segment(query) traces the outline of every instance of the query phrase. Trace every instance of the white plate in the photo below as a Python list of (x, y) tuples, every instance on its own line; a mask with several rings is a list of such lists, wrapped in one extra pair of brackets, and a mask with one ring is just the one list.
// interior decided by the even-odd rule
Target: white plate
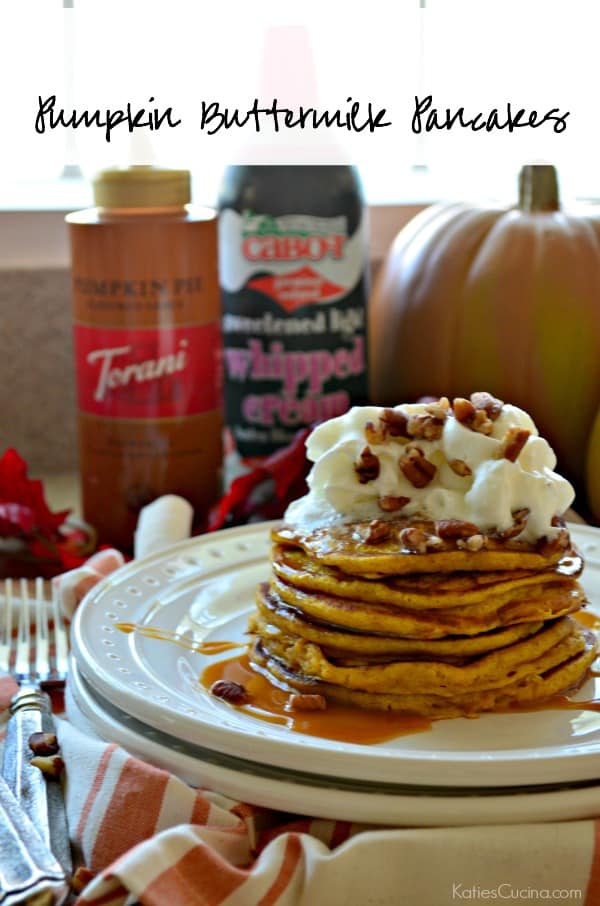
[(216, 790), (235, 799), (267, 808), (319, 818), (380, 825), (443, 826), (462, 826), (596, 818), (600, 812), (600, 785), (583, 784), (567, 789), (551, 789), (547, 787), (468, 789), (413, 787), (391, 784), (384, 785), (291, 771), (228, 756), (178, 739), (146, 725), (104, 700), (83, 678), (72, 659), (65, 699), (66, 710), (70, 722), (88, 735), (98, 735), (109, 741), (118, 743), (133, 755), (177, 775), (192, 785)]
[[(121, 620), (171, 631), (193, 632), (196, 638), (241, 641), (257, 583), (268, 576), (269, 524), (262, 524), (201, 536), (125, 566), (91, 590), (77, 611), (72, 634), (73, 652), (83, 676), (102, 697), (148, 725), (183, 740), (234, 757), (291, 770), (371, 782), (425, 786), (480, 787), (562, 783), (600, 779), (600, 713), (582, 711), (545, 711), (434, 722), (433, 730), (370, 746), (344, 743), (307, 736), (256, 719), (213, 698), (197, 681), (211, 658), (138, 633), (124, 634), (113, 625)], [(600, 606), (600, 530), (572, 525), (570, 529), (587, 562), (583, 583), (592, 603)], [(579, 693), (582, 699), (595, 696), (593, 680)]]

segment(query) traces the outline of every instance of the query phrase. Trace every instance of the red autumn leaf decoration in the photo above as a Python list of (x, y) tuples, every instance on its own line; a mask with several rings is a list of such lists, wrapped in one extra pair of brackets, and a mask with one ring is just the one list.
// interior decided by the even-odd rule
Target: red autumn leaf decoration
[(301, 429), (288, 446), (277, 451), (249, 472), (240, 476), (232, 482), (228, 492), (218, 503), (211, 514), (207, 531), (215, 531), (227, 526), (243, 524), (250, 521), (259, 521), (280, 518), (291, 501), (305, 494), (307, 490), (305, 479), (310, 466), (305, 453), (305, 442), (311, 429)]
[(14, 449), (8, 448), (0, 459), (0, 537), (42, 536), (52, 541), (58, 537), (59, 529), (69, 514), (68, 510), (55, 513), (51, 512), (44, 497), (42, 481), (29, 479), (27, 475), (27, 464)]
[(96, 547), (95, 532), (87, 525), (74, 526), (66, 522), (70, 510), (52, 512), (45, 499), (42, 481), (28, 479), (26, 463), (14, 449), (8, 448), (0, 458), (0, 576), (41, 576), (47, 578), (82, 564)]

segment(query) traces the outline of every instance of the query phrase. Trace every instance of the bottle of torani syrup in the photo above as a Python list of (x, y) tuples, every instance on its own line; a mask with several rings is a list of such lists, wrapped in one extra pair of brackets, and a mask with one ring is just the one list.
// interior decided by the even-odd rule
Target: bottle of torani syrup
[(350, 406), (367, 402), (366, 309), (368, 290), (368, 262), (365, 214), (361, 185), (355, 168), (344, 165), (247, 165), (227, 168), (219, 202), (219, 275), (221, 291), (224, 356), (224, 417), (226, 429), (226, 480), (290, 442), (299, 428), (345, 413)]
[(104, 170), (94, 179), (95, 208), (68, 215), (72, 254), (74, 340), (78, 402), (79, 454), (84, 518), (96, 528), (101, 541), (130, 551), (139, 510), (160, 495), (171, 493), (185, 497), (194, 507), (196, 522), (201, 528), (221, 489), (222, 436), (220, 311), (217, 272), (217, 212), (190, 205), (190, 173), (184, 170), (139, 166)]

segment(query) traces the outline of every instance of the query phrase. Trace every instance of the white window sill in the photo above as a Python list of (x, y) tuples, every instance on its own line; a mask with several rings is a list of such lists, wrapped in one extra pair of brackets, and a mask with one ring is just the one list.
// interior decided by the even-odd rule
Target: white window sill
[[(90, 182), (79, 179), (63, 179), (50, 182), (32, 182), (0, 187), (0, 270), (16, 269), (64, 268), (69, 266), (68, 234), (64, 218), (67, 213), (90, 206), (93, 202)], [(381, 203), (381, 193), (375, 193), (376, 203), (369, 204), (371, 258), (377, 260), (383, 257), (398, 230), (414, 215), (433, 200), (426, 178), (419, 174), (404, 187), (407, 191), (392, 203)], [(203, 202), (198, 192), (193, 192), (194, 197)]]

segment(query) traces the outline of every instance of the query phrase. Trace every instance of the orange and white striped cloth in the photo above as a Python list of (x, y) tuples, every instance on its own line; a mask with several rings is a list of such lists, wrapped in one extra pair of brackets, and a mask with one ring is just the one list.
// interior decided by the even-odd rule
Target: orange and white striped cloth
[[(71, 838), (76, 852), (95, 875), (78, 899), (77, 906), (124, 906), (135, 901), (147, 906), (397, 906), (443, 906), (465, 900), (497, 899), (530, 906), (532, 900), (552, 900), (596, 906), (600, 903), (600, 822), (591, 821), (487, 827), (370, 829), (345, 822), (296, 818), (232, 801), (215, 792), (193, 789), (171, 774), (135, 759), (117, 746), (92, 738), (60, 719), (59, 739), (66, 766), (65, 794)], [(5, 694), (9, 692), (8, 683), (1, 684)]]
[[(173, 775), (136, 759), (117, 746), (103, 741), (61, 719), (57, 721), (61, 753), (65, 762), (65, 792), (70, 835), (76, 855), (95, 876), (77, 899), (77, 906), (127, 906), (138, 901), (143, 906), (356, 906), (440, 906), (466, 900), (496, 899), (529, 906), (532, 900), (556, 900), (593, 906), (600, 904), (600, 820), (477, 827), (376, 829), (341, 821), (306, 818), (282, 814), (231, 800), (213, 791), (193, 789)], [(4, 676), (0, 680), (0, 709), (6, 709), (16, 684)]]

